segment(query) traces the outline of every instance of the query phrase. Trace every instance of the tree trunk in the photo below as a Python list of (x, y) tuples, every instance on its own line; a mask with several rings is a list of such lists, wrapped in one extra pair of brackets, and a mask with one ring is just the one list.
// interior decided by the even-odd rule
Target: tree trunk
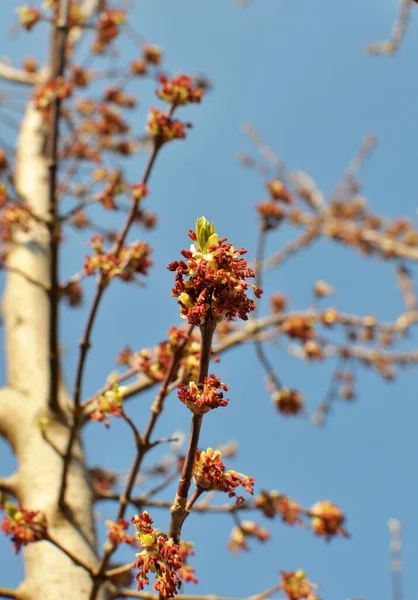
[[(67, 444), (70, 427), (48, 411), (49, 377), (48, 349), (49, 303), (47, 288), (49, 284), (49, 241), (47, 227), (37, 223), (33, 231), (17, 234), (13, 240), (7, 260), (8, 273), (3, 305), (5, 329), (5, 350), (7, 357), (7, 387), (0, 391), (0, 433), (10, 442), (19, 464), (14, 492), (25, 509), (41, 511), (46, 516), (49, 532), (62, 545), (90, 566), (95, 567), (97, 563), (92, 494), (81, 443), (76, 444), (69, 474), (66, 498), (69, 514), (65, 516), (57, 507), (63, 462), (58, 450), (63, 452)], [(25, 579), (19, 588), (19, 596), (26, 600), (71, 600), (88, 598), (92, 580), (86, 570), (77, 566), (60, 550), (46, 540), (30, 544), (24, 549)], [(41, 115), (30, 104), (23, 119), (18, 141), (15, 174), (15, 187), (20, 195), (38, 216), (48, 219), (48, 165), (44, 155), (46, 132)], [(65, 387), (60, 385), (60, 406), (68, 406), (70, 401)], [(45, 439), (38, 420), (48, 417)]]

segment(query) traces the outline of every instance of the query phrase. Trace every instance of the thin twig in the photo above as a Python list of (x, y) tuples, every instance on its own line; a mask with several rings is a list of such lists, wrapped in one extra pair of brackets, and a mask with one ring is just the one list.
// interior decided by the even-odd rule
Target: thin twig
[[(262, 367), (265, 370), (268, 384), (274, 388), (274, 390), (279, 390), (282, 386), (281, 382), (267, 356), (261, 340), (257, 339), (254, 342), (256, 354)], [(262, 265), (264, 260), (265, 246), (267, 234), (267, 229), (262, 221), (260, 225), (255, 264), (256, 287), (262, 288)], [(258, 307), (258, 303), (256, 303), (256, 307), (253, 313), (253, 318), (256, 319)]]
[(4, 598), (8, 598), (18, 600), (19, 596), (17, 591), (15, 590), (2, 587), (0, 587), (0, 597)]
[[(170, 365), (167, 370), (159, 392), (151, 407), (151, 416), (140, 445), (138, 446), (134, 462), (132, 466), (124, 492), (119, 497), (119, 506), (117, 515), (115, 520), (123, 519), (127, 508), (132, 501), (131, 496), (143, 458), (152, 446), (150, 439), (153, 432), (159, 416), (163, 409), (163, 404), (168, 390), (169, 384), (176, 372), (184, 349), (189, 340), (194, 326), (190, 326), (187, 337), (178, 345), (172, 356)], [(109, 540), (105, 545), (105, 551), (103, 555), (99, 566), (95, 574), (96, 578), (93, 585), (89, 600), (95, 600), (100, 589), (102, 583), (101, 579), (105, 573), (111, 557), (117, 546)]]
[[(74, 393), (74, 418), (65, 455), (61, 485), (59, 496), (59, 505), (63, 508), (69, 467), (71, 460), (73, 446), (82, 420), (82, 411), (80, 405), (82, 389), (82, 385), (88, 352), (91, 344), (90, 339), (100, 303), (105, 290), (109, 282), (108, 277), (102, 274), (99, 279), (96, 292), (87, 322), (83, 338), (80, 344), (80, 349)], [(117, 256), (122, 248), (123, 244), (135, 217), (139, 200), (133, 202), (125, 223), (112, 252)], [(144, 170), (142, 181), (144, 185), (148, 182), (158, 153), (162, 146), (158, 143), (155, 143)]]
[(402, 557), (401, 553), (402, 547), (402, 530), (400, 520), (393, 518), (389, 520), (388, 525), (391, 537), (390, 545), (391, 565), (392, 587), (392, 600), (403, 600), (404, 594), (403, 595), (402, 566)]
[[(176, 496), (171, 511), (171, 518), (168, 536), (173, 539), (175, 543), (179, 543), (182, 525), (189, 513), (187, 509), (187, 502), (188, 494), (191, 484), (193, 470), (202, 422), (202, 415), (192, 414), (188, 446), (180, 479), (178, 485)], [(209, 320), (200, 326), (201, 338), (200, 359), (199, 363), (198, 384), (204, 384), (205, 379), (208, 375), (209, 365), (211, 354), (212, 341), (216, 328), (216, 322)]]
[[(230, 598), (218, 596), (212, 594), (206, 595), (181, 595), (181, 600), (264, 600), (276, 592), (280, 590), (280, 586), (277, 585), (259, 594), (246, 597), (234, 597)], [(158, 600), (158, 595), (151, 592), (142, 592), (126, 589), (118, 590), (114, 598), (140, 598), (143, 600)]]
[[(58, 219), (57, 181), (59, 164), (58, 159), (59, 130), (62, 100), (57, 93), (51, 106), (50, 125), (47, 146), (47, 156), (49, 173), (48, 192), (48, 207), (49, 219), (48, 226), (50, 241), (50, 291), (49, 356), (50, 377), (49, 390), (49, 406), (52, 411), (58, 412), (59, 408), (59, 395), (58, 397), (60, 368), (59, 343), (59, 302), (60, 298), (59, 275), (59, 262), (60, 230)], [(69, 22), (70, 0), (60, 0), (57, 7), (53, 33), (52, 32), (51, 68), (53, 80), (56, 80), (64, 75), (66, 66), (66, 45), (69, 28)]]

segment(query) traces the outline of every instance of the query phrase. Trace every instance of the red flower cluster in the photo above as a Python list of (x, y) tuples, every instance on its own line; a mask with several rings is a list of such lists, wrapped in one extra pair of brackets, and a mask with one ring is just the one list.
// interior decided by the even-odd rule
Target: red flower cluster
[(186, 75), (180, 75), (170, 80), (165, 76), (163, 74), (160, 78), (161, 88), (156, 91), (158, 97), (174, 106), (184, 105), (190, 103), (200, 103), (205, 91), (198, 87), (193, 87), (192, 78)]
[(327, 327), (332, 327), (332, 325), (340, 320), (340, 316), (336, 309), (331, 307), (327, 309), (321, 314), (320, 319), (322, 324)]
[(96, 33), (96, 39), (92, 47), (94, 53), (101, 54), (112, 41), (118, 36), (120, 27), (126, 21), (126, 16), (124, 11), (116, 9), (108, 9), (100, 12), (100, 15), (95, 27)]
[(271, 198), (277, 201), (281, 201), (287, 204), (293, 204), (294, 201), (289, 192), (285, 186), (282, 181), (277, 178), (267, 182), (266, 186)]
[[(225, 470), (225, 466), (222, 460), (220, 451), (209, 448), (205, 451), (197, 451), (193, 471), (193, 477), (197, 485), (207, 491), (214, 490), (228, 493), (228, 497), (236, 497), (235, 491), (237, 487), (242, 487), (250, 494), (254, 494), (254, 480), (251, 476), (246, 476), (233, 470)], [(238, 496), (236, 501), (237, 505), (242, 504), (244, 500), (243, 496)]]
[(37, 63), (36, 59), (31, 56), (28, 56), (22, 59), (22, 68), (28, 73), (34, 73), (38, 72), (39, 68), (38, 61)]
[(281, 572), (281, 588), (289, 600), (320, 600), (319, 596), (315, 593), (316, 585), (311, 583), (303, 570), (299, 570), (295, 572)]
[(122, 172), (119, 170), (112, 170), (106, 174), (106, 182), (103, 191), (97, 196), (97, 200), (108, 210), (118, 210), (118, 206), (116, 202), (115, 198), (123, 193), (127, 190), (128, 186), (124, 181)]
[(31, 511), (24, 509), (20, 506), (16, 506), (10, 503), (6, 503), (4, 509), (6, 513), (0, 526), (0, 530), (7, 535), (11, 536), (12, 541), (14, 545), (14, 551), (17, 555), (22, 546), (34, 542), (41, 540), (45, 536), (46, 530), (46, 524), (44, 516), (38, 511)]
[(182, 559), (183, 563), (182, 567), (178, 570), (178, 574), (181, 579), (185, 582), (198, 583), (198, 580), (195, 575), (195, 571), (194, 567), (186, 564), (187, 558), (194, 555), (193, 546), (193, 542), (188, 542), (180, 541), (179, 546), (179, 553)]
[(74, 282), (70, 282), (61, 287), (61, 291), (62, 297), (64, 297), (68, 303), (70, 307), (78, 307), (82, 305), (83, 301), (83, 290), (82, 286), (78, 283)]
[(106, 522), (108, 529), (107, 537), (114, 543), (117, 545), (124, 543), (134, 545), (135, 543), (135, 537), (126, 533), (129, 527), (129, 523), (124, 519), (120, 519), (115, 522), (108, 520)]
[(185, 139), (185, 127), (190, 127), (190, 125), (182, 123), (181, 121), (172, 119), (157, 108), (151, 107), (148, 117), (148, 122), (145, 130), (160, 143), (166, 143), (175, 139)]
[(78, 87), (82, 88), (86, 87), (90, 80), (90, 75), (86, 68), (76, 65), (71, 65), (71, 80), (74, 87)]
[(308, 316), (300, 315), (292, 315), (285, 319), (281, 327), (281, 331), (291, 338), (297, 338), (303, 341), (307, 339), (315, 336), (314, 323), (314, 319)]
[(132, 186), (132, 199), (137, 202), (139, 201), (149, 194), (149, 190), (147, 186), (145, 184), (141, 183), (142, 184), (136, 184)]
[(24, 6), (17, 8), (16, 11), (18, 15), (21, 26), (28, 31), (29, 31), (38, 23), (41, 18), (41, 11), (36, 8), (31, 8), (25, 4)]
[(311, 524), (312, 529), (318, 536), (322, 536), (328, 539), (338, 534), (340, 534), (346, 537), (349, 534), (342, 528), (345, 518), (344, 513), (334, 504), (330, 501), (320, 501), (313, 506), (309, 511), (310, 516), (312, 517)]
[(223, 394), (220, 390), (228, 391), (229, 387), (213, 374), (209, 374), (211, 375), (205, 379), (204, 384), (197, 384), (193, 381), (189, 382), (188, 386), (181, 384), (178, 387), (178, 399), (182, 402), (195, 414), (202, 415), (215, 408), (222, 406), (227, 406), (229, 400), (223, 398)]
[(137, 537), (143, 550), (136, 555), (137, 558), (133, 567), (140, 569), (136, 577), (138, 590), (143, 590), (145, 586), (149, 584), (148, 572), (155, 573), (155, 581), (153, 587), (164, 598), (173, 598), (178, 592), (181, 584), (179, 572), (183, 566), (183, 562), (185, 558), (185, 548), (182, 552), (179, 547), (171, 538), (169, 540), (165, 533), (159, 532), (152, 527), (153, 521), (145, 510), (139, 515), (134, 516), (131, 521), (135, 526), (137, 530)]
[(285, 213), (283, 206), (278, 203), (279, 201), (286, 204), (293, 204), (293, 200), (290, 194), (282, 182), (277, 178), (267, 182), (266, 186), (271, 198), (267, 200), (259, 203), (255, 206), (262, 219), (264, 230), (270, 230), (275, 229), (284, 217)]
[(270, 298), (270, 302), (271, 312), (275, 314), (284, 311), (287, 307), (288, 303), (288, 299), (282, 294), (279, 292), (277, 292), (272, 294)]
[(130, 246), (123, 246), (118, 254), (111, 252), (104, 252), (103, 247), (104, 238), (100, 235), (95, 235), (89, 242), (95, 251), (95, 256), (86, 255), (84, 267), (87, 275), (92, 275), (99, 271), (109, 278), (113, 278), (118, 277), (127, 283), (132, 280), (135, 274), (147, 275), (149, 267), (153, 264), (150, 258), (151, 248), (144, 242), (138, 241)]
[(138, 59), (131, 62), (131, 73), (136, 76), (144, 76), (147, 72), (147, 64), (145, 60)]
[(123, 386), (119, 387), (118, 383), (114, 383), (111, 390), (109, 390), (103, 395), (98, 396), (95, 400), (95, 410), (90, 415), (90, 419), (96, 421), (103, 422), (107, 429), (110, 425), (108, 416), (121, 417), (123, 413), (123, 395), (126, 388)]
[[(132, 363), (137, 365), (140, 371), (155, 381), (162, 381), (171, 362), (173, 353), (180, 343), (187, 338), (186, 329), (172, 326), (167, 333), (168, 339), (160, 343), (154, 348), (147, 348), (141, 350), (133, 356)], [(199, 365), (200, 347), (199, 333), (195, 330), (190, 337), (188, 342), (184, 348), (182, 357), (180, 360), (180, 371), (182, 379), (186, 382), (197, 378)]]
[(124, 108), (134, 108), (137, 103), (136, 97), (125, 93), (120, 89), (116, 87), (112, 87), (107, 89), (104, 94), (104, 100), (107, 102), (112, 102), (117, 105)]
[(144, 60), (148, 63), (155, 66), (160, 66), (162, 59), (162, 48), (157, 45), (145, 45), (142, 50)]
[(304, 410), (304, 403), (302, 394), (296, 390), (284, 387), (273, 391), (272, 398), (273, 402), (280, 413), (284, 415), (296, 415), (302, 413)]
[(281, 206), (276, 202), (272, 200), (261, 202), (256, 204), (256, 208), (259, 214), (263, 220), (265, 230), (271, 230), (276, 228), (283, 218), (285, 214), (282, 206)]
[(36, 109), (41, 112), (46, 120), (49, 118), (49, 108), (56, 99), (64, 100), (70, 98), (73, 92), (73, 85), (71, 81), (67, 81), (61, 76), (54, 79), (50, 79), (43, 84), (37, 87), (33, 96), (33, 101)]
[(187, 263), (183, 261), (176, 261), (168, 265), (169, 271), (176, 271), (175, 286), (172, 291), (172, 296), (177, 297), (181, 308), (181, 316), (188, 319), (189, 324), (200, 325), (208, 320), (219, 321), (223, 319), (231, 319), (237, 316), (244, 320), (248, 319), (248, 313), (255, 309), (255, 302), (247, 297), (247, 288), (252, 287), (257, 298), (261, 296), (262, 290), (256, 286), (248, 284), (245, 279), (254, 277), (254, 272), (240, 256), (247, 252), (243, 249), (236, 250), (226, 238), (219, 239), (212, 225), (203, 217), (197, 220), (196, 231), (189, 231), (189, 237), (197, 244), (192, 244), (189, 250), (182, 250), (182, 255), (187, 259)]
[(2, 240), (6, 242), (11, 240), (14, 231), (18, 230), (26, 232), (29, 231), (30, 221), (30, 215), (26, 209), (18, 205), (9, 205), (4, 207), (0, 219), (0, 231)]
[(244, 551), (248, 551), (247, 539), (251, 537), (258, 539), (262, 543), (266, 541), (270, 538), (270, 534), (268, 530), (261, 527), (256, 523), (251, 521), (242, 521), (239, 527), (234, 527), (231, 531), (230, 538), (227, 545), (230, 550), (233, 554), (238, 554), (240, 550)]
[(273, 490), (272, 492), (262, 491), (257, 497), (255, 501), (256, 506), (262, 511), (265, 517), (272, 518), (278, 514), (284, 522), (290, 525), (298, 524), (302, 523), (301, 515), (303, 514), (303, 508), (294, 500), (285, 495)]

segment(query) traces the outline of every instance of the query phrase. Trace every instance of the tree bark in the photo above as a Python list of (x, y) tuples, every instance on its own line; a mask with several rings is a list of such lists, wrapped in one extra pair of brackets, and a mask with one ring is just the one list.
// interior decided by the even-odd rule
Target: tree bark
[[(38, 222), (30, 232), (17, 234), (12, 241), (7, 261), (8, 272), (3, 304), (5, 331), (5, 351), (7, 359), (7, 387), (0, 391), (0, 432), (11, 444), (18, 462), (16, 494), (25, 509), (41, 511), (46, 517), (49, 531), (59, 542), (91, 567), (95, 567), (97, 562), (92, 494), (81, 442), (76, 444), (69, 474), (66, 501), (69, 511), (66, 515), (59, 511), (57, 503), (63, 463), (60, 453), (66, 448), (69, 432), (69, 424), (48, 411), (49, 381), (48, 344), (49, 312), (48, 288), (49, 240), (47, 228)], [(19, 597), (25, 600), (69, 600), (88, 598), (92, 583), (89, 573), (77, 566), (60, 550), (47, 541), (40, 541), (29, 545), (24, 549), (25, 579), (19, 588)], [(48, 219), (48, 165), (44, 155), (47, 133), (41, 116), (30, 104), (23, 119), (18, 140), (15, 171), (15, 186), (19, 194), (38, 216)], [(71, 401), (65, 388), (61, 383), (59, 394), (60, 405), (68, 407)], [(45, 416), (49, 421), (45, 428), (47, 442), (38, 421)], [(25, 272), (30, 276), (30, 281), (24, 277)], [(39, 287), (34, 281), (42, 283)]]

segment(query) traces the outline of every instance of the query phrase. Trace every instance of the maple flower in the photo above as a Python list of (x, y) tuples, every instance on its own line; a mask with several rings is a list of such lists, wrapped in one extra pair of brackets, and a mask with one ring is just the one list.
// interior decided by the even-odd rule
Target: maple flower
[(137, 202), (149, 194), (149, 190), (147, 186), (145, 184), (141, 183), (133, 185), (131, 189), (132, 199)]
[(303, 412), (304, 408), (303, 396), (299, 391), (285, 387), (275, 390), (272, 395), (272, 399), (278, 411), (284, 415), (295, 415), (299, 414)]
[(281, 572), (281, 588), (289, 600), (320, 600), (315, 591), (317, 587), (316, 585), (311, 583), (302, 569), (295, 572)]
[(270, 492), (263, 491), (258, 495), (255, 501), (256, 507), (262, 511), (265, 517), (272, 518), (278, 513), (284, 522), (290, 525), (301, 524), (302, 522), (301, 516), (303, 512), (302, 507), (294, 500), (285, 495), (274, 490)]
[(121, 417), (123, 412), (123, 396), (127, 386), (119, 386), (117, 382), (114, 382), (112, 389), (108, 390), (102, 395), (98, 396), (95, 400), (95, 410), (90, 415), (90, 419), (96, 421), (103, 422), (107, 429), (110, 425), (108, 416)]
[(234, 527), (231, 531), (230, 538), (227, 545), (230, 550), (233, 554), (238, 554), (240, 550), (244, 551), (248, 551), (247, 539), (251, 537), (258, 539), (262, 543), (266, 541), (270, 538), (270, 534), (268, 530), (261, 527), (257, 523), (250, 521), (242, 521), (240, 526)]
[(145, 586), (150, 583), (148, 573), (155, 573), (155, 579), (153, 587), (164, 598), (173, 598), (179, 591), (181, 584), (179, 572), (182, 567), (187, 551), (184, 547), (181, 551), (179, 545), (175, 544), (172, 538), (168, 538), (166, 534), (157, 530), (152, 527), (153, 521), (147, 512), (143, 511), (140, 515), (135, 515), (131, 520), (137, 531), (137, 537), (142, 549), (141, 553), (136, 554), (136, 560), (133, 567), (139, 570), (136, 576), (138, 590), (143, 590)]
[(146, 74), (147, 70), (147, 65), (146, 61), (141, 59), (138, 59), (131, 62), (131, 72), (135, 75), (142, 76)]
[(117, 87), (112, 87), (105, 90), (104, 95), (104, 100), (108, 102), (112, 102), (124, 108), (133, 108), (136, 106), (137, 100), (135, 96), (126, 94), (122, 90)]
[(109, 529), (107, 535), (107, 536), (114, 544), (119, 545), (123, 543), (134, 545), (135, 543), (135, 537), (126, 533), (126, 532), (129, 527), (129, 523), (123, 519), (119, 519), (115, 522), (108, 520), (106, 521), (106, 525)]
[(39, 66), (37, 61), (36, 60), (36, 59), (31, 56), (28, 56), (23, 59), (22, 64), (22, 68), (28, 73), (35, 73), (39, 70)]
[(162, 87), (156, 91), (157, 96), (161, 99), (175, 106), (184, 105), (190, 103), (200, 103), (205, 91), (198, 87), (193, 87), (192, 77), (185, 75), (179, 75), (170, 80), (162, 74), (159, 79)]
[(4, 206), (0, 219), (0, 235), (3, 241), (10, 241), (13, 236), (13, 232), (18, 231), (28, 232), (30, 227), (30, 213), (23, 207), (16, 205)]
[(347, 535), (347, 534), (342, 527), (345, 519), (344, 513), (334, 504), (330, 501), (320, 501), (310, 508), (309, 512), (312, 518), (311, 521), (311, 526), (316, 535), (324, 537), (328, 539), (338, 534)]
[(66, 284), (61, 288), (61, 293), (68, 303), (70, 307), (78, 307), (82, 305), (83, 299), (83, 290), (82, 286), (78, 283), (74, 282), (70, 282)]
[(155, 138), (161, 143), (166, 143), (175, 139), (185, 139), (185, 127), (190, 127), (190, 125), (182, 123), (181, 121), (172, 119), (157, 108), (151, 107), (149, 112), (146, 130), (151, 136)]
[[(254, 479), (233, 470), (225, 470), (225, 466), (222, 460), (222, 456), (220, 450), (215, 450), (209, 448), (205, 451), (197, 451), (193, 471), (193, 477), (196, 484), (201, 488), (207, 491), (220, 491), (228, 493), (228, 497), (236, 497), (235, 488), (242, 487), (250, 494), (254, 494)], [(245, 499), (241, 496), (237, 496), (236, 505), (242, 504)]]
[(16, 8), (16, 13), (18, 14), (21, 26), (28, 31), (29, 31), (38, 23), (41, 18), (41, 13), (39, 9), (29, 7), (26, 3), (26, 5)]
[(179, 546), (179, 552), (182, 559), (182, 565), (178, 571), (178, 574), (184, 582), (198, 583), (198, 580), (195, 575), (195, 569), (191, 566), (186, 563), (188, 557), (194, 555), (193, 547), (193, 543), (191, 542), (180, 541)]
[(219, 322), (223, 319), (231, 319), (237, 316), (244, 320), (248, 319), (248, 313), (255, 309), (255, 302), (247, 296), (247, 289), (251, 286), (257, 299), (261, 296), (262, 291), (259, 287), (249, 284), (246, 279), (255, 277), (253, 270), (249, 268), (246, 260), (240, 257), (247, 252), (242, 248), (236, 250), (226, 238), (218, 238), (214, 227), (202, 216), (197, 221), (195, 231), (189, 230), (189, 236), (195, 243), (190, 246), (190, 250), (182, 250), (181, 254), (186, 258), (187, 262), (177, 261), (170, 263), (167, 268), (176, 272), (175, 281), (175, 286), (172, 291), (172, 296), (177, 297), (182, 318), (187, 318), (190, 324), (200, 325), (210, 320)]
[(340, 320), (340, 316), (336, 309), (331, 307), (322, 312), (320, 317), (321, 321), (324, 326), (331, 327), (332, 325)]
[(267, 189), (274, 200), (281, 201), (287, 204), (293, 204), (294, 201), (289, 192), (283, 183), (283, 182), (276, 178), (270, 181), (266, 184)]
[(223, 394), (220, 390), (228, 391), (229, 387), (213, 374), (211, 374), (205, 379), (203, 384), (197, 384), (193, 381), (189, 382), (188, 386), (181, 384), (178, 387), (178, 399), (182, 402), (195, 414), (202, 415), (215, 408), (228, 405), (228, 399), (223, 399)]
[(44, 538), (46, 531), (46, 524), (45, 517), (38, 511), (31, 511), (24, 509), (20, 506), (16, 506), (6, 501), (4, 508), (6, 513), (0, 526), (0, 530), (11, 538), (14, 545), (14, 551), (17, 555), (23, 545), (38, 541)]
[(162, 58), (162, 48), (157, 45), (145, 45), (142, 50), (144, 59), (146, 62), (155, 66), (160, 65)]
[(271, 312), (275, 314), (284, 311), (287, 307), (288, 303), (288, 299), (282, 294), (279, 292), (275, 292), (277, 293), (272, 294), (270, 298), (270, 304)]
[(128, 282), (132, 280), (135, 274), (147, 275), (149, 267), (153, 264), (150, 257), (151, 249), (145, 242), (138, 241), (129, 246), (123, 246), (120, 250), (118, 255), (112, 252), (106, 252), (103, 247), (104, 239), (102, 235), (95, 234), (89, 242), (95, 252), (93, 256), (86, 255), (84, 266), (87, 275), (92, 275), (98, 271), (110, 279), (118, 277), (124, 281)]
[(300, 315), (293, 315), (286, 318), (283, 323), (281, 327), (281, 331), (291, 338), (298, 338), (303, 341), (315, 336), (314, 323), (314, 319), (308, 316)]
[(283, 207), (276, 202), (272, 200), (268, 200), (263, 202), (257, 203), (256, 207), (258, 214), (262, 217), (263, 221), (263, 226), (265, 230), (271, 230), (275, 229), (285, 216), (285, 211), (284, 213)]
[[(151, 349), (145, 348), (136, 353), (134, 357), (135, 363), (142, 372), (155, 381), (162, 381), (170, 365), (173, 353), (177, 348), (180, 343), (184, 342), (188, 337), (186, 330), (187, 329), (171, 326), (167, 333), (167, 339), (159, 343), (156, 347)], [(198, 374), (200, 350), (200, 333), (196, 331), (189, 336), (189, 340), (184, 348), (180, 362), (181, 374), (184, 382), (189, 382), (190, 380), (197, 379)]]
[(126, 20), (126, 15), (124, 11), (116, 9), (108, 9), (101, 11), (95, 27), (97, 37), (92, 47), (93, 52), (101, 55), (106, 48), (118, 35), (120, 30), (120, 26), (123, 25)]
[(335, 291), (335, 287), (322, 280), (320, 280), (315, 283), (314, 290), (315, 295), (321, 297), (332, 295)]

